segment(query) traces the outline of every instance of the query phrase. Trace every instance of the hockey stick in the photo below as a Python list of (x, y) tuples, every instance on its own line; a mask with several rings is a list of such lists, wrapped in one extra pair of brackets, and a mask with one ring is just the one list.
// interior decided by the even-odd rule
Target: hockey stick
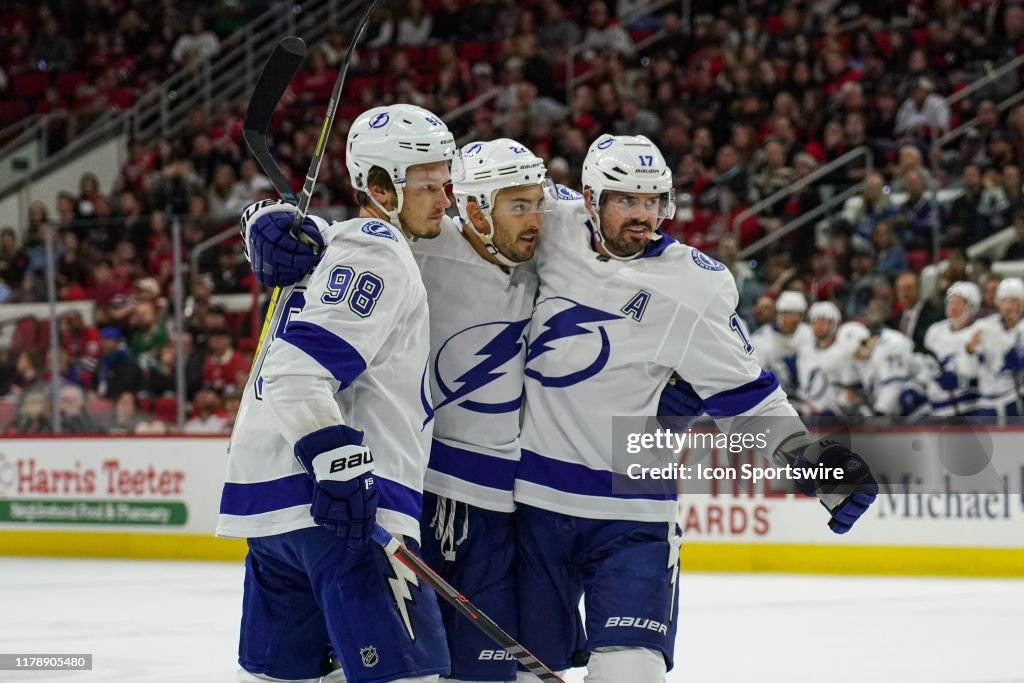
[(267, 138), (274, 110), (303, 61), (306, 53), (306, 45), (300, 38), (290, 36), (281, 40), (274, 49), (258, 79), (243, 122), (243, 137), (259, 166), (269, 178), (282, 199), (292, 204), (298, 203), (296, 197), (284, 175), (270, 153)]
[[(271, 154), (267, 141), (267, 137), (275, 108), (304, 59), (306, 51), (305, 43), (299, 38), (290, 36), (281, 40), (274, 49), (260, 74), (247, 110), (243, 125), (243, 137), (257, 163), (270, 180), (283, 200), (296, 205), (297, 199), (287, 180)], [(253, 359), (256, 362), (281, 293), (281, 287), (274, 287)]]
[(371, 536), (388, 553), (396, 558), (432, 589), (458, 612), (472, 621), (477, 627), (508, 652), (524, 667), (542, 681), (564, 683), (563, 679), (544, 664), (490, 618), (410, 551), (381, 526), (377, 524)]
[(342, 88), (357, 45), (379, 0), (372, 0), (356, 29), (343, 61), (332, 90), (319, 138), (297, 203), (298, 211), (294, 218), (290, 233), (293, 238), (298, 239), (313, 248), (315, 254), (319, 251), (319, 245), (301, 231), (300, 227), (307, 214), (309, 205), (326, 147), (326, 143), (332, 128)]
[[(301, 196), (297, 198), (270, 152), (266, 137), (270, 127), (274, 110), (305, 57), (306, 45), (300, 38), (290, 36), (285, 38), (276, 46), (259, 77), (243, 123), (243, 136), (256, 161), (285, 201), (297, 205), (298, 209), (290, 229), (291, 237), (307, 245), (317, 254), (321, 247), (300, 229), (307, 212), (329, 132), (332, 127), (338, 101), (355, 49), (373, 11), (379, 0), (373, 0), (361, 20), (346, 53), (332, 92), (314, 157), (307, 173)], [(259, 355), (281, 293), (281, 287), (274, 288), (254, 355), (254, 364)]]

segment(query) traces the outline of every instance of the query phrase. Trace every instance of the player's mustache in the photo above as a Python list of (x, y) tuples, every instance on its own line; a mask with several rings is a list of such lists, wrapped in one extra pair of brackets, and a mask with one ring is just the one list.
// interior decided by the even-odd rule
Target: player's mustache
[(633, 221), (625, 225), (623, 229), (628, 229), (634, 227), (640, 227), (645, 229), (645, 230), (653, 232), (654, 228), (651, 224), (647, 222), (637, 221)]

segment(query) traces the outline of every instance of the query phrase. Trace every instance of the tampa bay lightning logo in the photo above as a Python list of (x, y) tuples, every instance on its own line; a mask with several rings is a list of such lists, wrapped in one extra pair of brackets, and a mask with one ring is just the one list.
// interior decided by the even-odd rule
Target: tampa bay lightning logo
[(582, 198), (582, 194), (571, 189), (563, 185), (559, 184), (557, 187), (557, 194), (560, 199), (569, 200), (577, 200)]
[(434, 396), (435, 400), (441, 399), (433, 410), (438, 411), (447, 405), (454, 403), (465, 409), (481, 413), (498, 414), (518, 410), (522, 403), (523, 395), (522, 370), (522, 353), (524, 346), (524, 332), (530, 320), (483, 323), (458, 332), (445, 341), (437, 352), (434, 364), (434, 383), (441, 396)]
[(384, 127), (389, 122), (390, 118), (389, 114), (386, 112), (382, 112), (374, 117), (369, 123), (369, 127), (376, 129)]
[(471, 145), (464, 150), (463, 155), (465, 157), (470, 157), (474, 156), (482, 151), (483, 145), (480, 143), (476, 143)]
[(597, 145), (597, 149), (606, 149), (612, 145), (614, 141), (614, 138), (610, 137), (600, 141)]
[(696, 265), (706, 270), (713, 271), (720, 271), (725, 270), (726, 267), (721, 263), (696, 249), (691, 249), (691, 257)]
[(387, 238), (398, 242), (398, 240), (393, 231), (388, 226), (381, 222), (377, 221), (372, 221), (364, 224), (361, 229), (363, 232), (371, 236)]
[[(584, 305), (565, 297), (551, 297), (538, 302), (534, 318), (538, 333), (531, 341), (527, 353), (527, 367), (525, 374), (546, 387), (558, 388), (571, 386), (594, 376), (604, 368), (610, 356), (611, 344), (603, 323), (623, 318), (623, 315), (614, 314)], [(582, 338), (566, 344), (558, 342), (573, 337)]]

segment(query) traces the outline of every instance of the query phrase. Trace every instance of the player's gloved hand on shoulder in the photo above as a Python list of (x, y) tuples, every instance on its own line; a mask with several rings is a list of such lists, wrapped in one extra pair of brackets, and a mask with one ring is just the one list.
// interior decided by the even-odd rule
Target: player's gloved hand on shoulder
[(690, 384), (677, 375), (674, 374), (660, 395), (657, 415), (662, 428), (680, 430), (689, 427), (695, 419), (704, 413), (704, 402), (694, 390)]
[(275, 287), (288, 286), (300, 281), (319, 263), (324, 245), (320, 230), (327, 224), (316, 216), (306, 216), (301, 225), (304, 240), (296, 240), (289, 233), (298, 208), (282, 200), (262, 200), (251, 205), (243, 211), (240, 226), (245, 251), (257, 280), (266, 286)]
[(348, 548), (355, 551), (368, 542), (374, 526), (379, 495), (372, 475), (373, 459), (370, 449), (363, 444), (363, 433), (344, 424), (321, 429), (302, 438), (295, 444), (294, 454), (306, 472), (315, 481), (311, 510), (311, 515), (316, 523), (346, 539)]
[(867, 463), (861, 457), (838, 442), (827, 439), (813, 442), (805, 434), (783, 443), (780, 448), (787, 462), (795, 467), (813, 467), (818, 464), (831, 471), (837, 468), (843, 471), (842, 479), (834, 477), (798, 480), (797, 487), (804, 495), (817, 497), (832, 516), (827, 526), (835, 533), (840, 534), (848, 532), (854, 524), (867, 510), (876, 499), (879, 489)]

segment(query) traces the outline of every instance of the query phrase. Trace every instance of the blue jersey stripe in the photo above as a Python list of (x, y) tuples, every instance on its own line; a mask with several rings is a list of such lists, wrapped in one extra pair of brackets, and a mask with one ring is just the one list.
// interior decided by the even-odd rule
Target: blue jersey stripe
[(416, 520), (420, 518), (423, 506), (422, 493), (396, 482), (374, 475), (373, 476), (379, 495), (379, 508), (391, 510), (411, 517)]
[[(220, 513), (239, 516), (255, 515), (311, 503), (314, 483), (304, 472), (269, 481), (254, 483), (225, 483), (221, 498)], [(380, 496), (379, 508), (392, 510), (418, 519), (422, 509), (422, 494), (406, 486), (374, 475), (375, 484)]]
[(774, 374), (768, 371), (762, 370), (758, 378), (739, 387), (724, 391), (705, 399), (705, 412), (712, 417), (730, 417), (742, 414), (752, 409), (763, 401), (779, 387), (779, 383)]
[[(651, 484), (651, 482), (639, 482), (630, 480), (624, 476), (607, 471), (591, 469), (581, 464), (567, 462), (544, 456), (523, 448), (517, 475), (518, 479), (553, 488), (566, 493), (614, 498), (639, 499), (662, 501), (673, 500), (677, 497), (675, 493), (619, 493), (615, 491), (630, 488), (635, 490)], [(654, 486), (663, 490), (668, 486), (675, 486), (671, 482), (667, 484), (658, 479)]]
[(219, 513), (240, 516), (255, 515), (302, 505), (310, 505), (312, 498), (313, 480), (304, 473), (300, 473), (273, 480), (255, 483), (240, 483), (226, 482), (223, 489)]
[(495, 457), (451, 446), (435, 439), (432, 444), (428, 469), (475, 484), (507, 491), (513, 490), (517, 467), (517, 461)]
[(305, 321), (294, 321), (289, 323), (280, 338), (307, 354), (330, 372), (341, 385), (339, 390), (345, 388), (366, 369), (366, 363), (358, 351), (345, 340), (322, 327)]

